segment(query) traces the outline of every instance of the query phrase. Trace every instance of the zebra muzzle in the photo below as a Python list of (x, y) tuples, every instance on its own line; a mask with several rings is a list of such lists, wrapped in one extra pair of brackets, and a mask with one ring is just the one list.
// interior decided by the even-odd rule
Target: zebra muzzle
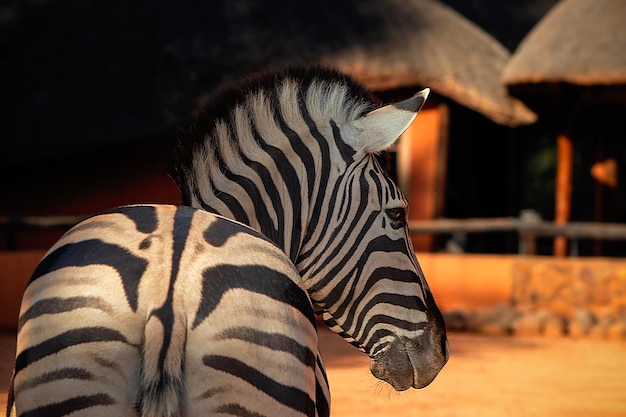
[(435, 378), (448, 360), (449, 348), (445, 335), (433, 335), (427, 332), (415, 340), (398, 338), (391, 342), (383, 352), (375, 357), (371, 358), (370, 365), (370, 370), (375, 377), (388, 383), (397, 391), (403, 391), (412, 387), (418, 389), (428, 386)]

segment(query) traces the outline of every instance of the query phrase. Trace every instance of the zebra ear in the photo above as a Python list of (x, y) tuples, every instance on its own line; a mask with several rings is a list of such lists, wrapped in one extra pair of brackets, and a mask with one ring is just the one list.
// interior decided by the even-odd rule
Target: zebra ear
[(427, 88), (422, 90), (412, 97), (399, 103), (391, 104), (372, 111), (361, 117), (349, 123), (344, 126), (344, 140), (356, 151), (362, 151), (370, 153), (383, 151), (392, 145), (398, 138), (409, 126), (413, 121), (424, 104), (431, 90)]

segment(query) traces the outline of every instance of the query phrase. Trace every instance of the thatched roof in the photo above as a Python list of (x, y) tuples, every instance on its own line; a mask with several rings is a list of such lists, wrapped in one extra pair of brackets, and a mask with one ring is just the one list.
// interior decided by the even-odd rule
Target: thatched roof
[[(217, 61), (222, 73), (234, 78), (245, 72), (259, 70), (266, 66), (294, 63), (322, 63), (330, 65), (350, 74), (373, 90), (385, 90), (409, 87), (429, 87), (435, 92), (488, 117), (497, 123), (512, 126), (533, 123), (537, 117), (518, 100), (508, 95), (505, 87), (499, 81), (502, 70), (511, 54), (495, 39), (451, 8), (435, 0), (359, 0), (338, 2), (333, 0), (301, 0), (297, 2), (274, 0), (259, 2), (248, 0), (230, 0), (223, 8), (225, 29), (219, 36), (220, 51)], [(189, 60), (190, 47), (177, 44), (178, 59)], [(207, 42), (196, 38), (190, 45)], [(199, 59), (206, 66), (206, 59)]]
[(520, 0), (514, 1), (492, 0), (439, 0), (453, 8), (479, 26), (505, 46), (510, 51), (515, 50), (521, 41), (535, 25), (559, 0)]
[(502, 77), (505, 84), (510, 85), (534, 83), (554, 83), (565, 82), (581, 86), (626, 84), (626, 0), (562, 0), (549, 11), (546, 15), (527, 35), (514, 53), (504, 70)]
[(537, 116), (517, 100), (509, 96), (504, 85), (499, 80), (502, 71), (511, 54), (495, 39), (451, 8), (435, 0), (386, 0), (372, 3), (385, 28), (377, 42), (355, 42), (350, 48), (326, 55), (324, 60), (350, 73), (371, 88), (381, 90), (418, 85), (430, 87), (436, 92), (484, 115), (498, 123), (511, 126), (533, 123)]
[(20, 159), (64, 154), (88, 147), (109, 146), (112, 141), (135, 140), (153, 135), (172, 127), (190, 114), (204, 96), (211, 93), (221, 82), (267, 66), (295, 62), (328, 62), (348, 71), (375, 89), (409, 86), (429, 86), (436, 92), (503, 124), (514, 125), (532, 122), (535, 116), (519, 102), (511, 98), (497, 81), (509, 54), (499, 43), (453, 10), (433, 0), (298, 0), (229, 0), (173, 2), (98, 2), (91, 0), (76, 2), (36, 2), (19, 0), (0, 6), (0, 49), (3, 59), (0, 69), (0, 110), (4, 117), (0, 129), (0, 163), (7, 163)]
[(511, 54), (494, 38), (451, 8), (435, 0), (362, 0), (347, 2), (338, 2), (331, 0), (301, 1), (297, 5), (282, 1), (270, 0), (272, 4), (256, 8), (244, 0), (237, 0), (239, 7), (230, 8), (228, 24), (232, 27), (225, 40), (229, 54), (225, 59), (231, 74), (242, 68), (253, 70), (270, 64), (296, 62), (320, 62), (332, 65), (352, 75), (371, 89), (384, 90), (408, 87), (428, 86), (435, 92), (475, 111), (501, 124), (514, 126), (535, 122), (536, 116), (518, 100), (508, 95), (505, 87), (499, 81), (503, 69)]

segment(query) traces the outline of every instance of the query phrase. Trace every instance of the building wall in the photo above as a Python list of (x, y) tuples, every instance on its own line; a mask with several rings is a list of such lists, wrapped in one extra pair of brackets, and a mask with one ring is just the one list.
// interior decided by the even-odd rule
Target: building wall
[[(76, 154), (68, 153), (67, 157), (26, 162), (6, 167), (0, 167), (0, 180), (4, 189), (2, 195), (6, 198), (0, 198), (0, 216), (87, 216), (116, 206), (139, 203), (163, 203), (180, 204), (180, 195), (173, 181), (168, 175), (168, 159), (171, 147), (169, 142), (155, 139), (154, 142), (144, 142), (123, 144)], [(7, 229), (0, 229), (0, 250), (13, 250), (48, 249), (68, 228), (57, 230), (20, 230), (11, 237), (14, 241), (9, 248), (10, 238)]]

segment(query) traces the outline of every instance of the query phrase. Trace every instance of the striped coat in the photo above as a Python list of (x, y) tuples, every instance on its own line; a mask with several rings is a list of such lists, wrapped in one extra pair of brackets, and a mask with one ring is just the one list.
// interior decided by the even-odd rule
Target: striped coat
[(18, 330), (18, 347), (13, 385), (19, 415), (154, 416), (245, 414), (245, 410), (263, 415), (315, 415), (317, 340), (312, 307), (299, 275), (285, 254), (263, 236), (242, 224), (189, 207), (159, 206), (130, 206), (112, 210), (88, 219), (73, 228), (49, 250), (34, 273), (24, 294)]

